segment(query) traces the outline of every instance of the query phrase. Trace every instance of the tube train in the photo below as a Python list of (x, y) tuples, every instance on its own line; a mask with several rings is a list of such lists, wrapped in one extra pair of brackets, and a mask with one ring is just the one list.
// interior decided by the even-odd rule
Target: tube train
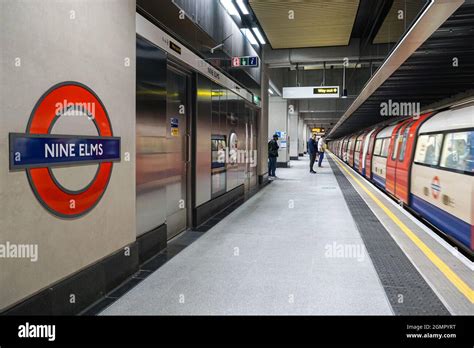
[(474, 104), (458, 108), (424, 114), (418, 117), (400, 119), (387, 121), (354, 134), (331, 141), (329, 147), (332, 152), (360, 174), (418, 216), (429, 223), (472, 257), (474, 246)]

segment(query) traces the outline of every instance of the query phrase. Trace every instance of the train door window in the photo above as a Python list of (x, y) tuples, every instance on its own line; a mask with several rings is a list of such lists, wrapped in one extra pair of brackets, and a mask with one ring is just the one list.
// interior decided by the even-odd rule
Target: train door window
[(357, 140), (356, 145), (356, 152), (360, 152), (361, 144), (362, 141), (361, 140)]
[(474, 131), (468, 131), (466, 132), (459, 132), (446, 134), (441, 159), (440, 166), (444, 168), (470, 173), (474, 173)]
[(373, 154), (377, 156), (380, 156), (381, 152), (383, 139), (381, 137), (380, 139), (376, 139), (374, 150), (374, 152)]
[(402, 136), (401, 132), (403, 128), (401, 127), (398, 131), (396, 136), (395, 138), (395, 142), (392, 153), (392, 160), (395, 161), (397, 157), (399, 146), (402, 141), (403, 134)]
[(417, 144), (415, 159), (416, 163), (424, 164), (432, 166), (438, 165), (441, 149), (441, 145), (443, 138), (443, 134), (425, 134), (419, 136)]
[(400, 162), (404, 161), (409, 134), (409, 131), (411, 127), (414, 122), (413, 121), (409, 123), (405, 129), (403, 136), (402, 143), (399, 156), (399, 160)]
[(390, 142), (390, 138), (384, 138), (383, 141), (382, 149), (381, 154), (382, 157), (387, 157), (388, 155), (389, 148)]

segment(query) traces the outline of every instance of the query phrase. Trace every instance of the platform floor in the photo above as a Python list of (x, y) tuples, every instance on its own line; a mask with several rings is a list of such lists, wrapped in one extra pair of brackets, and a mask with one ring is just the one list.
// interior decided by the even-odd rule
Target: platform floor
[(380, 271), (374, 267), (373, 258), (368, 251), (353, 215), (354, 211), (350, 209), (333, 170), (325, 158), (322, 168), (315, 168), (318, 174), (310, 174), (307, 157), (291, 163), (291, 168), (277, 168), (278, 179), (265, 187), (207, 232), (200, 235), (196, 240), (105, 309), (100, 315), (175, 315), (179, 314), (198, 315), (221, 314), (228, 315), (383, 315), (400, 314), (385, 279), (381, 280)]

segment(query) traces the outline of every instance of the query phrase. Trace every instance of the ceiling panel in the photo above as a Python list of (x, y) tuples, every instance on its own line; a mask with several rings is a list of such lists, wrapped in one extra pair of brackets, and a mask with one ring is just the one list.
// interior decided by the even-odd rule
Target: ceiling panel
[[(359, 5), (359, 0), (305, 0), (295, 1), (267, 0), (249, 0), (250, 5), (262, 27), (273, 49), (290, 48), (315, 47), (348, 45)], [(290, 18), (293, 13), (294, 19)]]

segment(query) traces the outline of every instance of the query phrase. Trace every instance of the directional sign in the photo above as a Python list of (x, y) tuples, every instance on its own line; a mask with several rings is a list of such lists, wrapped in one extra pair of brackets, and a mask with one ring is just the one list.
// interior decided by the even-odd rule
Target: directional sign
[(310, 86), (306, 87), (283, 87), (283, 98), (288, 99), (301, 99), (324, 98), (339, 98), (340, 96), (339, 90), (339, 86), (324, 86), (320, 87), (314, 86)]

